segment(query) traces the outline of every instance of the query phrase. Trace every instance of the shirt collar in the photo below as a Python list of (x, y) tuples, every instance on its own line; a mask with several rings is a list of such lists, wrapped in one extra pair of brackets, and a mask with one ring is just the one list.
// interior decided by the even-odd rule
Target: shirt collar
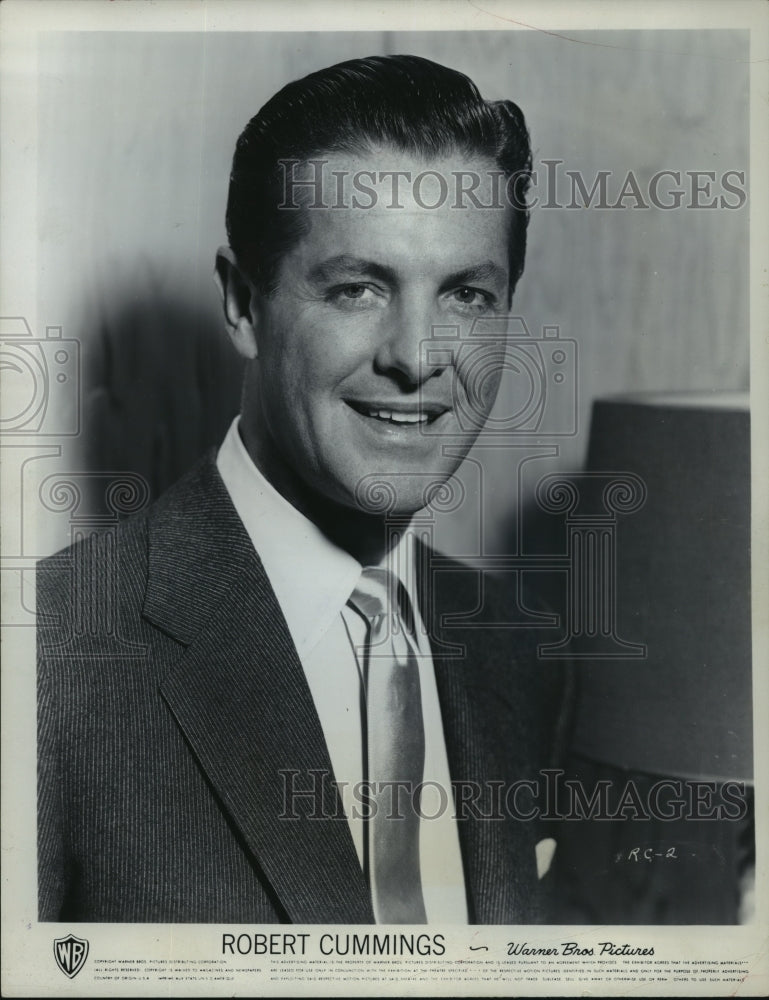
[[(273, 487), (250, 458), (239, 433), (239, 418), (235, 418), (217, 455), (217, 467), (238, 514), (260, 558), (280, 605), (300, 659), (314, 648), (342, 610), (356, 586), (362, 570), (361, 564), (348, 553), (332, 542), (308, 519)], [(405, 530), (386, 564), (399, 576), (415, 608), (415, 565), (412, 533)]]

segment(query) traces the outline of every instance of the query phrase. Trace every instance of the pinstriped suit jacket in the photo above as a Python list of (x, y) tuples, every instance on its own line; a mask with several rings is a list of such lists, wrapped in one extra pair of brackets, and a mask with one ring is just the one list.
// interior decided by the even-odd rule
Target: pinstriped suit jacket
[[(38, 566), (39, 820), (39, 916), (41, 920), (140, 922), (373, 922), (370, 896), (345, 819), (334, 815), (333, 774), (320, 723), (300, 663), (269, 581), (210, 457), (147, 511), (121, 525), (116, 544), (106, 536), (50, 558)], [(445, 612), (473, 610), (481, 599), (491, 621), (505, 621), (504, 594), (498, 585), (455, 563), (431, 570), (432, 552), (423, 548), (420, 606), (430, 633), (452, 780), (512, 783), (550, 765), (563, 684), (559, 668), (536, 662), (536, 634), (497, 628), (444, 628)], [(529, 923), (546, 919), (542, 885), (536, 877), (534, 844), (542, 834), (534, 822), (482, 818), (483, 800), (458, 823), (471, 921), (477, 923)], [(286, 772), (297, 772), (294, 788), (307, 788), (314, 779), (317, 796), (293, 799), (293, 818), (286, 818)]]

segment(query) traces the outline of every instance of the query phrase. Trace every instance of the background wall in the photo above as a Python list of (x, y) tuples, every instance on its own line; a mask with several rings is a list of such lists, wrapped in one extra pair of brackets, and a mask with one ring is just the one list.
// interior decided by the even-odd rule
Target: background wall
[[(212, 273), (214, 249), (223, 241), (227, 182), (234, 141), (245, 123), (283, 83), (334, 62), (371, 53), (411, 52), (445, 63), (470, 75), (488, 98), (511, 97), (525, 110), (541, 179), (545, 159), (563, 159), (562, 169), (580, 170), (589, 187), (598, 170), (609, 170), (612, 202), (629, 170), (643, 183), (659, 170), (747, 170), (747, 35), (739, 32), (644, 31), (579, 33), (570, 39), (534, 32), (498, 32), (230, 34), (51, 33), (41, 47), (39, 63), (39, 318), (82, 342), (84, 431), (68, 461), (84, 469), (139, 472), (156, 494), (182, 473), (206, 447), (219, 441), (238, 405), (239, 367), (225, 339)], [(548, 324), (578, 346), (576, 435), (547, 441), (535, 473), (579, 467), (585, 454), (591, 403), (597, 396), (632, 391), (745, 389), (748, 383), (748, 209), (538, 209), (532, 213), (527, 267), (513, 306), (535, 335)], [(479, 449), (464, 473), (469, 501), (440, 524), (439, 545), (457, 554), (503, 550), (512, 543), (517, 501), (516, 471), (523, 449)], [(554, 422), (568, 422), (568, 413), (555, 413)]]

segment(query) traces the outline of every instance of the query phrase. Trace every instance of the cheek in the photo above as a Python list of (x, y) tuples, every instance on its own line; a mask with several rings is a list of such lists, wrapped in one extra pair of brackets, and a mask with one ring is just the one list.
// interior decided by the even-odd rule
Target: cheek
[(287, 450), (320, 454), (336, 436), (335, 431), (339, 417), (337, 409), (342, 394), (339, 387), (351, 369), (351, 361), (340, 340), (328, 332), (315, 328), (300, 336), (289, 335), (274, 344), (261, 371), (261, 391), (272, 416), (273, 431)]
[(322, 357), (318, 339), (310, 335), (300, 335), (295, 327), (287, 326), (271, 329), (269, 338), (261, 345), (259, 359), (262, 393), (275, 401), (279, 396), (283, 398), (287, 411), (301, 407), (303, 398), (316, 384), (320, 376)]
[(467, 357), (459, 362), (453, 376), (455, 388), (480, 416), (485, 416), (491, 410), (501, 383), (504, 357), (496, 347), (488, 350), (476, 350), (468, 352)]
[(333, 325), (327, 321), (304, 329), (299, 336), (295, 332), (276, 345), (273, 370), (279, 373), (279, 378), (282, 383), (290, 386), (296, 394), (295, 403), (300, 406), (310, 396), (318, 397), (324, 394), (335, 396), (345, 379), (364, 370), (372, 364), (373, 352), (368, 338), (362, 335), (361, 329), (350, 329), (351, 323), (338, 322)]

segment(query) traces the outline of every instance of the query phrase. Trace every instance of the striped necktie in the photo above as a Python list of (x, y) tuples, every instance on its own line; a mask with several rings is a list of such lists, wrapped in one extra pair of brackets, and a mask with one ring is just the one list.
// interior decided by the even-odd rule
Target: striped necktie
[(367, 775), (372, 793), (372, 809), (367, 825), (368, 863), (374, 913), (379, 924), (427, 923), (421, 884), (419, 850), (419, 787), (423, 778), (425, 746), (418, 664), (412, 629), (411, 607), (405, 590), (393, 574), (382, 568), (366, 567), (349, 602), (369, 623), (364, 665), (366, 700), (366, 724)]

